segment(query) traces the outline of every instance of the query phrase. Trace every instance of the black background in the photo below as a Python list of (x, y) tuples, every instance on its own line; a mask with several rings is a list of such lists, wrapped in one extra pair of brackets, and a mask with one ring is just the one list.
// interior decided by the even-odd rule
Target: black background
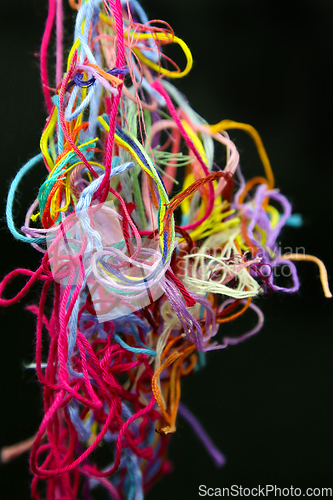
[[(226, 118), (253, 124), (260, 133), (272, 163), (277, 185), (293, 204), (293, 211), (303, 215), (306, 224), (298, 229), (287, 228), (281, 235), (281, 245), (294, 249), (300, 247), (324, 260), (331, 275), (332, 106), (333, 3), (329, 0), (320, 0), (267, 2), (262, 0), (224, 0), (218, 1), (170, 0), (163, 2), (144, 0), (142, 4), (150, 18), (160, 18), (169, 22), (177, 34), (188, 43), (195, 61), (192, 73), (177, 85), (187, 96), (191, 105), (212, 124)], [(148, 500), (173, 498), (186, 500), (198, 498), (198, 485), (204, 484), (210, 487), (273, 485), (284, 487), (333, 487), (332, 368), (333, 340), (331, 322), (332, 303), (323, 296), (317, 267), (310, 263), (297, 264), (301, 283), (300, 292), (291, 296), (279, 294), (256, 301), (265, 313), (265, 326), (258, 335), (245, 343), (219, 352), (209, 354), (206, 368), (183, 382), (182, 400), (199, 418), (217, 445), (227, 457), (227, 466), (217, 470), (187, 424), (180, 417), (177, 431), (170, 442), (170, 454), (175, 470), (156, 485), (147, 496)], [(21, 166), (38, 152), (40, 135), (46, 118), (39, 80), (38, 53), (47, 11), (46, 0), (7, 1), (2, 4), (0, 39), (1, 43), (1, 214), (4, 214), (5, 200), (10, 181)], [(0, 311), (0, 446), (8, 445), (31, 436), (36, 430), (42, 417), (41, 393), (32, 371), (24, 371), (23, 363), (33, 361), (35, 318), (22, 307), (35, 301), (41, 291), (38, 284), (23, 302)], [(27, 455), (0, 468), (0, 499), (5, 500), (30, 498), (29, 488), (30, 476)], [(1, 218), (1, 277), (16, 267), (38, 268), (40, 255), (25, 244), (13, 240)], [(35, 168), (26, 178), (19, 189), (15, 209), (16, 226), (20, 226), (29, 203), (34, 199), (45, 174), (41, 166)], [(253, 143), (243, 132), (231, 132), (231, 137), (239, 148), (243, 172), (247, 178), (263, 174)], [(74, 15), (66, 8), (66, 43), (71, 44)], [(235, 328), (240, 334), (249, 325), (241, 320)], [(19, 280), (16, 285), (8, 289), (7, 297), (24, 283)], [(173, 52), (180, 64), (184, 62), (179, 52)]]

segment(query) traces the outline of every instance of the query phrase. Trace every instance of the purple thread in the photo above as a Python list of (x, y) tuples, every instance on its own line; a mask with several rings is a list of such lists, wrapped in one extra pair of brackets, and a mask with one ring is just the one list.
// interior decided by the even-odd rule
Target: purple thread
[(189, 411), (183, 403), (179, 403), (179, 412), (183, 417), (191, 426), (206, 449), (208, 453), (211, 457), (214, 463), (217, 467), (221, 467), (225, 465), (226, 461), (225, 457), (222, 453), (215, 445), (201, 424), (193, 414)]

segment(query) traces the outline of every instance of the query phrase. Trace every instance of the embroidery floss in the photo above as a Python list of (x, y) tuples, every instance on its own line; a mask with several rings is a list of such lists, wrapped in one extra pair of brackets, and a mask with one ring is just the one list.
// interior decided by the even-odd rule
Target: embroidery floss
[[(44, 416), (31, 448), (32, 499), (75, 499), (82, 489), (93, 494), (97, 484), (106, 488), (112, 498), (141, 499), (149, 488), (171, 468), (166, 455), (169, 436), (175, 432), (178, 409), (191, 424), (217, 465), (224, 465), (225, 459), (187, 408), (180, 406), (181, 379), (193, 372), (200, 355), (246, 340), (263, 326), (263, 314), (253, 300), (268, 291), (295, 292), (299, 287), (294, 254), (280, 255), (277, 238), (292, 214), (289, 201), (274, 188), (274, 175), (259, 134), (249, 125), (228, 120), (210, 126), (196, 114), (170, 80), (188, 75), (192, 65), (192, 55), (184, 41), (175, 36), (168, 23), (149, 20), (136, 0), (69, 2), (77, 12), (73, 43), (63, 75), (62, 1), (51, 0), (40, 55), (42, 86), (49, 115), (40, 142), (41, 152), (20, 169), (9, 190), (6, 212), (8, 227), (15, 238), (32, 245), (44, 255), (38, 270), (17, 269), (9, 273), (0, 284), (0, 305), (7, 306), (20, 300), (38, 280), (43, 284), (39, 305), (28, 309), (37, 316), (35, 361), (33, 365), (44, 394)], [(44, 162), (47, 173), (20, 231), (15, 227), (13, 209), (18, 185), (37, 162)], [(241, 174), (238, 150), (225, 131), (240, 128), (254, 139), (265, 173), (246, 182)], [(251, 309), (259, 316), (257, 325), (237, 338), (219, 337), (219, 325), (234, 320)], [(56, 25), (56, 89), (51, 91), (47, 64), (49, 43), (54, 21)], [(183, 50), (186, 62), (183, 70), (163, 53), (163, 47), (175, 43)], [(276, 285), (274, 270), (281, 265), (290, 267), (293, 283), (291, 289)], [(6, 298), (5, 287), (19, 274), (29, 277), (24, 287), (12, 298)], [(225, 146), (226, 162), (222, 166), (214, 163), (214, 140)], [(331, 297), (323, 263), (310, 255), (302, 258), (318, 263), (325, 296)], [(45, 305), (52, 298), (53, 312), (48, 315)], [(100, 463), (96, 456), (100, 449), (106, 455)], [(48, 353), (43, 345), (45, 336), (49, 342)], [(46, 481), (46, 492), (42, 494), (41, 481)]]

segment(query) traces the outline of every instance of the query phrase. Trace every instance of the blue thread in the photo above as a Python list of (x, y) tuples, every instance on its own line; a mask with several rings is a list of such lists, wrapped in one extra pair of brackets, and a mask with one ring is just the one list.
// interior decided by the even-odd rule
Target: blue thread
[[(129, 0), (129, 4), (132, 6), (138, 17), (140, 21), (143, 25), (149, 23), (149, 19), (146, 13), (142, 7), (137, 0)], [(144, 44), (138, 44), (137, 46), (145, 57), (156, 63), (160, 62), (159, 61), (159, 57), (157, 51), (153, 51), (145, 50)], [(148, 39), (147, 42), (151, 48), (156, 47), (154, 39)], [(124, 8), (127, 4), (127, 0), (122, 0), (121, 3)]]
[[(101, 3), (101, 0), (90, 0), (82, 5), (78, 12), (76, 20), (74, 36), (74, 43), (78, 37), (81, 43), (81, 50), (79, 55), (79, 59), (83, 62), (86, 56), (91, 64), (98, 64), (87, 42), (88, 39), (89, 29), (91, 23), (91, 19), (93, 15), (94, 8)], [(84, 20), (84, 33), (82, 33), (82, 24)]]
[(286, 220), (285, 226), (295, 227), (298, 228), (303, 226), (304, 225), (304, 221), (302, 215), (297, 213), (293, 214)]
[(144, 348), (138, 348), (132, 347), (128, 345), (116, 334), (114, 334), (114, 337), (117, 342), (124, 348), (129, 351), (135, 353), (139, 353), (146, 354), (151, 356), (156, 357), (156, 352), (148, 348), (142, 349)]
[(55, 95), (51, 98), (53, 103), (57, 108), (58, 112), (57, 113), (57, 120), (58, 130), (57, 143), (58, 155), (59, 155), (63, 152), (64, 148), (64, 134), (61, 126), (59, 114), (59, 95)]
[(79, 406), (77, 401), (74, 398), (71, 402), (67, 404), (67, 409), (69, 413), (70, 418), (78, 434), (84, 442), (90, 439), (91, 433), (91, 426), (93, 422), (93, 415), (91, 411), (86, 421), (82, 421), (79, 414)]
[(143, 500), (142, 479), (142, 474), (140, 469), (138, 465), (138, 460), (132, 451), (128, 448), (125, 452), (128, 477), (130, 481), (130, 486), (127, 498), (127, 500)]
[(88, 93), (85, 98), (75, 110), (71, 114), (70, 111), (73, 107), (78, 89), (78, 88), (74, 89), (70, 97), (66, 110), (65, 117), (67, 121), (70, 121), (77, 117), (90, 103), (95, 93), (97, 86), (96, 84), (95, 86), (96, 81), (94, 81), (91, 89)]
[(95, 77), (91, 77), (91, 78), (87, 80), (83, 80), (83, 75), (80, 73), (75, 73), (73, 76), (73, 80), (75, 83), (77, 85), (82, 88), (88, 88), (94, 84), (96, 80)]
[(8, 193), (6, 207), (6, 215), (7, 225), (14, 238), (23, 242), (30, 243), (43, 243), (46, 241), (46, 237), (36, 238), (32, 238), (24, 236), (20, 233), (19, 233), (15, 227), (13, 217), (13, 205), (17, 188), (22, 179), (30, 169), (43, 159), (42, 153), (40, 153), (34, 157), (27, 162), (19, 171), (12, 182)]

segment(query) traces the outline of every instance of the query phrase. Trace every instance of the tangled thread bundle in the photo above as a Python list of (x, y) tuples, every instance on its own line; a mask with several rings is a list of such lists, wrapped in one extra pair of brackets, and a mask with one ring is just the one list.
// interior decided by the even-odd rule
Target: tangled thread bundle
[[(164, 21), (149, 21), (138, 0), (91, 0), (68, 3), (77, 11), (74, 38), (63, 77), (62, 0), (49, 0), (49, 11), (41, 48), (41, 76), (46, 104), (49, 114), (40, 142), (41, 153), (29, 161), (18, 173), (10, 188), (6, 212), (8, 227), (16, 239), (30, 244), (44, 256), (38, 270), (15, 269), (0, 284), (0, 304), (6, 306), (19, 301), (38, 280), (43, 284), (39, 305), (27, 308), (37, 316), (35, 369), (44, 393), (44, 417), (35, 438), (25, 446), (31, 447), (32, 497), (37, 500), (75, 500), (80, 491), (82, 498), (91, 499), (97, 483), (107, 489), (112, 499), (138, 499), (171, 468), (166, 455), (169, 437), (175, 431), (178, 410), (189, 421), (218, 466), (225, 461), (193, 415), (180, 402), (181, 380), (203, 361), (206, 352), (239, 343), (261, 330), (264, 316), (252, 299), (270, 291), (294, 292), (300, 288), (294, 260), (312, 260), (318, 264), (326, 297), (330, 297), (325, 267), (317, 258), (305, 255), (280, 255), (277, 238), (291, 216), (290, 202), (275, 188), (271, 166), (257, 131), (249, 125), (227, 120), (210, 127), (192, 108), (170, 80), (188, 75), (192, 65), (192, 56), (187, 46)], [(48, 172), (19, 232), (15, 227), (12, 213), (16, 190), (23, 177), (38, 163), (43, 161)], [(254, 139), (265, 173), (246, 182), (240, 170), (238, 151), (226, 132), (231, 129), (242, 129)], [(252, 309), (258, 318), (256, 327), (237, 338), (223, 336), (221, 324), (232, 321)], [(56, 27), (56, 89), (51, 89), (47, 69), (47, 51), (54, 22)], [(173, 43), (181, 47), (187, 62), (183, 71), (163, 53), (163, 47)], [(13, 299), (3, 298), (4, 287), (19, 274), (28, 277), (27, 283)], [(276, 284), (274, 269), (281, 265), (290, 266), (292, 285), (289, 289)], [(225, 146), (226, 160), (222, 167), (214, 162), (214, 140)], [(105, 452), (102, 466), (96, 458), (97, 448)], [(48, 314), (47, 302), (53, 300), (52, 312)], [(45, 493), (38, 483), (46, 481)]]

